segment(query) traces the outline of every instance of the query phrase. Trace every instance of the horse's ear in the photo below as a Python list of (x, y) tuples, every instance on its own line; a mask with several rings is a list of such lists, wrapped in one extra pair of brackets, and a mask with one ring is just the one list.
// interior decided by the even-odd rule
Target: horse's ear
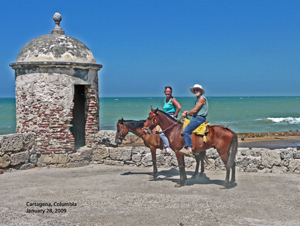
[(123, 124), (124, 120), (123, 117), (121, 117), (120, 122), (120, 124)]
[(154, 110), (151, 105), (151, 109), (152, 113)]
[(154, 113), (156, 113), (158, 111), (158, 107), (155, 111), (154, 109)]

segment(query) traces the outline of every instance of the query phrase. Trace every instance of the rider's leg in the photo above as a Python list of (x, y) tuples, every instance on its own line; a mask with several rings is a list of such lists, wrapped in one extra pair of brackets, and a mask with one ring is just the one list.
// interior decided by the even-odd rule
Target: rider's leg
[(191, 121), (185, 128), (183, 132), (184, 137), (185, 149), (180, 150), (180, 153), (188, 155), (192, 155), (193, 154), (192, 149), (192, 143), (191, 132), (197, 128), (200, 125), (204, 122), (205, 122), (205, 118), (200, 116), (195, 116)]
[[(162, 140), (164, 145), (165, 151), (163, 151), (164, 154), (171, 153), (171, 150), (169, 146), (169, 142), (167, 137), (166, 137), (164, 133), (160, 133), (159, 136), (160, 136)], [(160, 132), (163, 130), (161, 129), (158, 131)]]

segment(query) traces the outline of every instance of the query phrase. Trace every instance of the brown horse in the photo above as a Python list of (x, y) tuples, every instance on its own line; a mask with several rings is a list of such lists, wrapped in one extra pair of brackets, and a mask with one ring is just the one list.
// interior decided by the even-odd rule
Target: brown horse
[[(153, 166), (153, 172), (150, 177), (150, 179), (155, 179), (157, 175), (156, 152), (157, 148), (162, 150), (163, 146), (163, 142), (158, 134), (147, 134), (143, 133), (143, 129), (145, 121), (145, 120), (138, 121), (130, 120), (124, 120), (122, 117), (117, 123), (117, 131), (115, 141), (118, 145), (122, 143), (123, 140), (129, 132), (130, 132), (142, 138), (146, 147), (149, 147), (151, 151)], [(193, 175), (193, 179), (198, 174), (199, 166), (199, 162), (201, 159), (201, 171), (200, 175), (203, 175), (204, 169), (204, 160), (206, 157), (205, 152), (202, 152), (201, 155), (196, 156), (196, 159), (198, 159), (195, 171)], [(183, 156), (177, 151), (175, 151), (177, 158), (178, 162), (178, 166), (183, 160)]]
[[(212, 147), (216, 148), (221, 158), (225, 165), (226, 169), (226, 177), (224, 185), (226, 187), (232, 186), (235, 181), (235, 156), (237, 152), (238, 142), (236, 133), (229, 129), (223, 126), (216, 125), (208, 127), (207, 142), (203, 142), (203, 136), (198, 136), (192, 133), (193, 151), (194, 155), (196, 156), (208, 149)], [(150, 133), (149, 128), (151, 129), (157, 125), (160, 125), (166, 136), (169, 140), (170, 146), (175, 152), (177, 154), (183, 148), (184, 144), (184, 139), (181, 134), (183, 129), (183, 124), (178, 122), (163, 112), (157, 109), (155, 111), (151, 106), (151, 111), (144, 125), (144, 131)], [(184, 163), (184, 159), (178, 159), (179, 166), (180, 172), (180, 179), (179, 183), (182, 185), (184, 184), (186, 179), (186, 175)], [(231, 180), (229, 183), (230, 167), (232, 170)]]

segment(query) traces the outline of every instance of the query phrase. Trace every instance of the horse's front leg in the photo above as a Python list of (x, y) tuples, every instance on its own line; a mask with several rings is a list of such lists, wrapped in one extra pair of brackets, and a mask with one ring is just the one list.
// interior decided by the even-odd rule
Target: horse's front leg
[(152, 157), (153, 167), (153, 173), (151, 175), (149, 179), (152, 180), (156, 178), (156, 175), (158, 170), (157, 170), (156, 155), (156, 148), (154, 146), (150, 146), (151, 153)]
[(187, 178), (185, 170), (184, 156), (180, 154), (178, 150), (174, 150), (178, 161), (178, 165), (180, 173), (180, 181), (174, 186), (176, 187), (180, 187), (184, 185), (186, 180), (187, 180)]

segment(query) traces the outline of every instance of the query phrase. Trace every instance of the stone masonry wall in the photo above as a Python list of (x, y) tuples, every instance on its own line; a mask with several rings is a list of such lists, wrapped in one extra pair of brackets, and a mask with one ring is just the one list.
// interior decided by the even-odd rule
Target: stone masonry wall
[[(44, 154), (36, 149), (36, 142), (33, 133), (15, 134), (4, 135), (0, 136), (0, 170), (3, 169), (4, 171), (18, 169), (27, 169), (35, 167), (76, 167), (91, 164), (101, 164), (122, 166), (125, 165), (140, 167), (152, 167), (152, 158), (149, 148), (141, 146), (135, 147), (131, 146), (117, 147), (114, 141), (115, 131), (99, 131), (95, 137), (96, 141), (91, 148), (85, 147), (81, 148), (75, 153), (58, 153)], [(300, 174), (300, 151), (295, 148), (277, 149), (273, 150), (261, 148), (239, 148), (236, 158), (237, 171), (242, 172), (286, 173), (296, 173)], [(224, 165), (215, 149), (212, 148), (206, 151), (210, 163), (205, 165), (206, 170), (225, 170)], [(156, 155), (158, 168), (164, 168), (177, 167), (177, 160), (174, 153), (167, 156), (161, 154), (161, 150), (158, 149)], [(187, 170), (194, 170), (195, 164), (195, 159), (187, 156), (185, 160)]]
[(74, 95), (74, 85), (86, 85), (86, 131), (86, 143), (90, 146), (94, 139), (95, 135), (99, 130), (99, 109), (96, 107), (99, 105), (98, 92), (98, 79), (97, 72), (92, 70), (53, 68), (40, 68), (16, 69), (16, 120), (17, 122), (16, 133), (26, 133), (31, 132), (35, 133), (36, 143), (36, 149), (43, 154), (53, 154), (51, 153), (64, 154), (74, 152), (74, 138), (70, 129), (73, 116), (72, 114), (74, 105), (73, 101)]
[[(264, 148), (239, 148), (236, 157), (236, 169), (240, 172), (254, 172), (277, 173), (300, 173), (300, 151), (295, 148), (277, 149), (272, 150)], [(133, 146), (116, 147), (115, 140), (115, 131), (101, 131), (97, 134), (98, 146), (93, 150), (94, 162), (110, 165), (126, 165), (152, 167), (152, 159), (150, 149), (145, 147), (131, 147)], [(213, 148), (206, 150), (208, 159), (210, 163), (205, 165), (206, 170), (225, 170), (225, 167), (215, 148)], [(157, 149), (156, 157), (158, 167), (177, 167), (177, 159), (174, 152), (168, 156), (161, 154), (161, 150)], [(185, 157), (185, 164), (188, 169), (194, 169), (196, 164), (195, 159), (191, 157)]]
[(17, 77), (16, 82), (16, 110), (17, 126), (16, 133), (35, 132), (37, 149), (46, 155), (54, 152), (61, 153), (65, 153), (74, 149), (74, 138), (70, 130), (72, 118), (72, 110), (74, 105), (72, 87), (69, 80), (65, 77), (58, 73), (54, 73), (49, 75), (45, 73), (32, 73)]
[(86, 112), (86, 124), (85, 128), (86, 132), (86, 144), (88, 147), (92, 147), (92, 144), (95, 143), (95, 135), (99, 130), (99, 110), (100, 112), (99, 105), (98, 82), (98, 78), (96, 75), (95, 77), (92, 84), (86, 88), (85, 95), (86, 93), (86, 108), (85, 106)]

